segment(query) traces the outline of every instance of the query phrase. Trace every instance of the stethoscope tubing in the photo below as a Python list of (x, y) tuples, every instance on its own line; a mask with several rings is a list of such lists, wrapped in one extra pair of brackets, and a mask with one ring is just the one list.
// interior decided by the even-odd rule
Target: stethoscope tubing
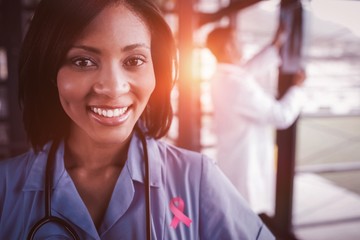
[(56, 223), (66, 229), (67, 232), (71, 235), (72, 239), (80, 240), (80, 238), (76, 232), (71, 226), (69, 223), (62, 219), (54, 216), (47, 216), (37, 222), (32, 228), (28, 235), (27, 239), (29, 240), (34, 239), (35, 235), (39, 229), (43, 226), (48, 223)]
[(52, 143), (49, 153), (46, 165), (45, 180), (45, 216), (34, 225), (30, 231), (28, 235), (27, 239), (30, 240), (34, 239), (35, 235), (40, 228), (46, 224), (51, 222), (56, 223), (65, 228), (67, 232), (71, 235), (73, 239), (80, 240), (80, 238), (76, 232), (70, 224), (64, 220), (58, 217), (52, 216), (51, 211), (51, 205), (52, 183), (52, 174), (54, 166), (55, 155), (60, 141), (56, 140)]
[(149, 160), (147, 147), (146, 138), (141, 129), (137, 126), (135, 127), (140, 136), (140, 137), (142, 144), (144, 157), (145, 161), (144, 160), (145, 166), (145, 185), (146, 205), (146, 232), (147, 240), (151, 240), (151, 205), (150, 186), (150, 177)]
[[(53, 175), (52, 174), (54, 170), (55, 156), (57, 150), (60, 142), (59, 140), (56, 140), (52, 143), (47, 160), (46, 166), (45, 183), (45, 216), (33, 225), (27, 236), (27, 240), (32, 240), (39, 229), (43, 226), (48, 223), (55, 223), (61, 226), (70, 234), (73, 239), (80, 240), (79, 236), (72, 226), (64, 220), (56, 216), (52, 216), (51, 209), (51, 202), (52, 184), (53, 186), (52, 179)], [(151, 240), (151, 207), (150, 184), (150, 175), (149, 162), (148, 151), (147, 147), (146, 138), (144, 134), (138, 125), (136, 125), (135, 128), (139, 135), (142, 143), (144, 159), (145, 167), (145, 196), (146, 206), (146, 232), (147, 240)]]

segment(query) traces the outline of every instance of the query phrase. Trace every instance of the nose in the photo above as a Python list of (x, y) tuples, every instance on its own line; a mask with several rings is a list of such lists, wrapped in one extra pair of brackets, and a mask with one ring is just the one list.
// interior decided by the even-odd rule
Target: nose
[(116, 64), (112, 66), (104, 69), (100, 71), (100, 73), (94, 85), (94, 91), (99, 94), (107, 95), (109, 97), (114, 98), (126, 93), (128, 93), (130, 90), (129, 76), (124, 71), (120, 66)]

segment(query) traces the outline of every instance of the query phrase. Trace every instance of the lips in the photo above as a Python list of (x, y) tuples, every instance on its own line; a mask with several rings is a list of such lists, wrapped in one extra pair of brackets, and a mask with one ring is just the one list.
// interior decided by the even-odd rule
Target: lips
[(128, 108), (129, 107), (115, 108), (110, 108), (94, 107), (90, 107), (90, 110), (94, 113), (100, 116), (108, 118), (117, 118), (123, 115), (127, 112)]

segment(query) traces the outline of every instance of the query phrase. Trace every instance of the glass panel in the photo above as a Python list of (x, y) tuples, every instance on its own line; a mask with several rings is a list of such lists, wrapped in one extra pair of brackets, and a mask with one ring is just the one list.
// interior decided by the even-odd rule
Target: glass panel
[(315, 0), (310, 2), (304, 1), (305, 30), (304, 59), (308, 78), (305, 85), (308, 97), (308, 101), (304, 110), (304, 115), (323, 115), (327, 116), (350, 115), (360, 115), (360, 29), (359, 25), (360, 17), (359, 13), (360, 9), (360, 2), (356, 1), (343, 1), (337, 0), (331, 1)]

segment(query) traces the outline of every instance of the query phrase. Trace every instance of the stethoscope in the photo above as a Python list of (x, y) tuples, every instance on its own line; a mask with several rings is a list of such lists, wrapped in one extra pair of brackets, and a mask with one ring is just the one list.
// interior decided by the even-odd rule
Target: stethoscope
[[(58, 217), (52, 215), (51, 210), (51, 201), (52, 179), (52, 174), (54, 167), (55, 159), (55, 155), (60, 141), (54, 141), (51, 147), (48, 155), (46, 167), (45, 182), (45, 216), (36, 223), (33, 226), (28, 234), (27, 239), (30, 240), (34, 239), (35, 235), (40, 228), (46, 224), (50, 223), (54, 223), (64, 228), (70, 236), (74, 239), (80, 240), (79, 236), (72, 226), (66, 221)], [(150, 180), (149, 161), (148, 156), (147, 145), (145, 136), (140, 127), (136, 125), (135, 129), (138, 133), (140, 137), (142, 143), (143, 151), (145, 166), (145, 191), (146, 199), (145, 197), (146, 205), (146, 231), (147, 239), (150, 240), (151, 238), (151, 224), (150, 191)]]

